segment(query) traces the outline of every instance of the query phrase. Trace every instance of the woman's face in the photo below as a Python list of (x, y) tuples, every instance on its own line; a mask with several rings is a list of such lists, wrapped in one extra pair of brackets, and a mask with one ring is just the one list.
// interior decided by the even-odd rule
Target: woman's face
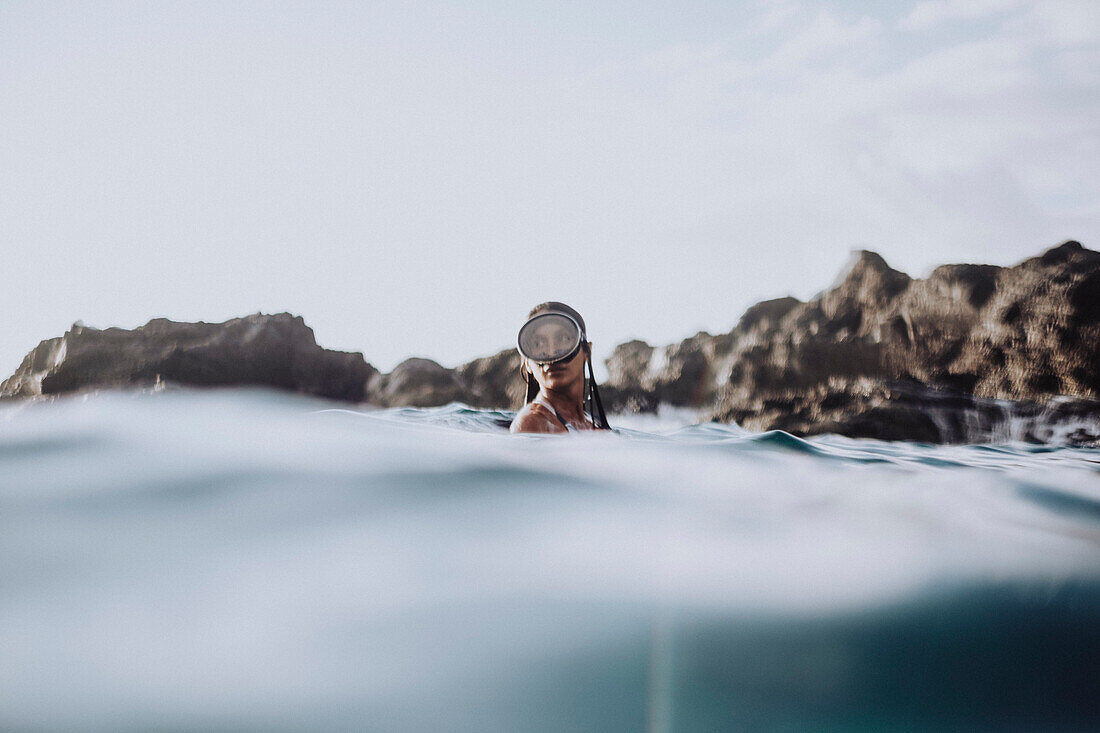
[(558, 318), (537, 319), (532, 323), (530, 332), (524, 340), (523, 347), (532, 358), (550, 360), (559, 358), (577, 345), (578, 336), (576, 328), (570, 323)]
[(533, 375), (540, 387), (557, 391), (563, 390), (578, 382), (583, 384), (584, 374), (584, 367), (587, 345), (584, 345), (570, 360), (547, 365), (542, 365), (525, 358), (527, 368)]

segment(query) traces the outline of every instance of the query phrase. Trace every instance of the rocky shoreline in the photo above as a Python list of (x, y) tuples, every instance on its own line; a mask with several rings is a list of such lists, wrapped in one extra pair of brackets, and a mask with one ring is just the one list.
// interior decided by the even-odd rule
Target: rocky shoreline
[[(940, 266), (926, 279), (912, 279), (869, 250), (857, 253), (833, 286), (807, 302), (785, 297), (755, 304), (728, 334), (700, 334), (661, 348), (637, 340), (619, 345), (607, 362), (609, 380), (600, 388), (609, 412), (656, 411), (662, 404), (695, 409), (701, 420), (733, 421), (751, 430), (781, 429), (799, 435), (834, 433), (854, 437), (945, 443), (1015, 440), (1100, 445), (1100, 254), (1070, 241), (1011, 267), (961, 264)], [(220, 324), (180, 323), (158, 318), (137, 329), (96, 329), (76, 325), (62, 336), (42, 341), (0, 387), (0, 399), (16, 399), (102, 388), (149, 387), (163, 383), (199, 386), (258, 385), (350, 402), (383, 406), (436, 406), (458, 401), (475, 407), (515, 409), (522, 397), (518, 354), (511, 348), (450, 370), (428, 359), (408, 359), (386, 374), (367, 363), (362, 354), (322, 349), (301, 317), (285, 314), (240, 317)]]

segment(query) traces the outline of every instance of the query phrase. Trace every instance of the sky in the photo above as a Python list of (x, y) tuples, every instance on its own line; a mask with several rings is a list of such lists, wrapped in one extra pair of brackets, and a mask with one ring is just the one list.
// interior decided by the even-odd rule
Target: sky
[(564, 300), (584, 314), (598, 361), (632, 337), (663, 345), (703, 331), (727, 332), (752, 302), (789, 295), (807, 299), (832, 283), (854, 249), (871, 249), (914, 277), (946, 262), (1014, 263), (1070, 238), (1100, 250), (1100, 1), (1025, 0), (598, 2), (26, 2), (0, 0), (0, 379), (41, 340), (62, 334), (72, 323), (133, 328), (155, 317), (216, 322), (257, 312), (301, 314), (324, 347), (359, 352), (383, 371), (413, 355), (451, 366), (510, 347), (529, 307), (546, 300)]

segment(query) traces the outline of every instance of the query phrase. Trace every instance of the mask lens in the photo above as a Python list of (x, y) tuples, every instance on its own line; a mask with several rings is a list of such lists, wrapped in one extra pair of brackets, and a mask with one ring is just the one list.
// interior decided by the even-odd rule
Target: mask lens
[(547, 313), (536, 316), (528, 321), (520, 330), (518, 340), (519, 351), (526, 357), (538, 363), (550, 363), (562, 360), (572, 355), (580, 345), (581, 337), (579, 326), (571, 318), (557, 313)]

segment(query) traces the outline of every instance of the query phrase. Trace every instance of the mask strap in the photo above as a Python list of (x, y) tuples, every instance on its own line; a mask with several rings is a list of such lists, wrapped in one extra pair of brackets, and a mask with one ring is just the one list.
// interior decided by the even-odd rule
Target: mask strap
[[(599, 395), (592, 365), (590, 348), (588, 351), (586, 362), (590, 377), (589, 402), (589, 411), (592, 416), (595, 426), (599, 429), (611, 430), (610, 426), (607, 420), (603, 405)], [(594, 403), (596, 410), (592, 409)], [(599, 422), (596, 422), (598, 414)]]

